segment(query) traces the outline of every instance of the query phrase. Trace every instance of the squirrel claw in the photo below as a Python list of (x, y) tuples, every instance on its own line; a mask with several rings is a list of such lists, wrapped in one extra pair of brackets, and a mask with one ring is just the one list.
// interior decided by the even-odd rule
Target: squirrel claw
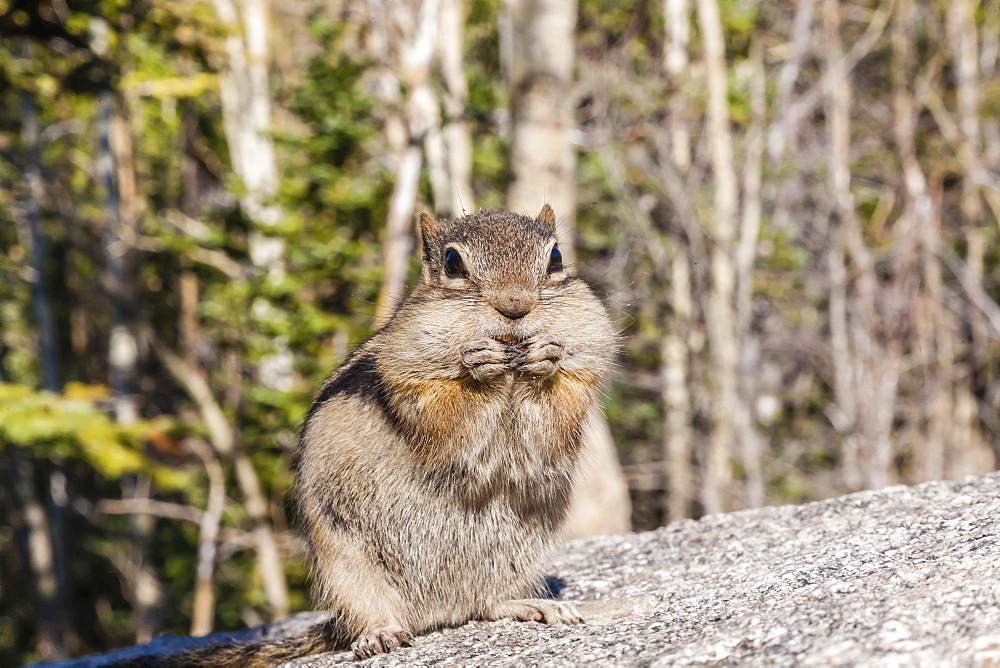
[(510, 370), (509, 366), (515, 353), (510, 348), (492, 339), (483, 339), (472, 342), (461, 351), (461, 359), (463, 366), (467, 368), (470, 375), (478, 381), (488, 380), (506, 372)]
[(372, 633), (362, 634), (350, 645), (357, 659), (366, 659), (381, 653), (387, 653), (402, 647), (411, 646), (413, 639), (413, 635), (397, 626), (374, 630)]
[(517, 356), (514, 361), (517, 371), (534, 378), (546, 378), (558, 372), (558, 364), (565, 354), (563, 344), (551, 336), (539, 335), (524, 342), (524, 351)]

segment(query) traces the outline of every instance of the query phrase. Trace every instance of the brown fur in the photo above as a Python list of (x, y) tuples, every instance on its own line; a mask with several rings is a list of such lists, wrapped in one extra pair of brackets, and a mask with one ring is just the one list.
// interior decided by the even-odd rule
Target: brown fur
[[(421, 280), (387, 325), (362, 344), (322, 388), (304, 423), (296, 497), (312, 554), (315, 603), (336, 613), (336, 632), (302, 650), (321, 651), (343, 648), (349, 640), (360, 658), (410, 643), (413, 634), (469, 621), (508, 618), (551, 622), (580, 620), (568, 604), (534, 598), (540, 591), (543, 564), (567, 506), (586, 414), (593, 404), (616, 349), (616, 336), (602, 305), (582, 281), (562, 271), (549, 272), (551, 249), (555, 242), (555, 216), (547, 204), (537, 219), (488, 210), (446, 223), (422, 215), (423, 269)], [(261, 644), (251, 662), (243, 651), (239, 665), (261, 665), (288, 658)], [(468, 277), (449, 277), (444, 267), (447, 250), (459, 251)]]

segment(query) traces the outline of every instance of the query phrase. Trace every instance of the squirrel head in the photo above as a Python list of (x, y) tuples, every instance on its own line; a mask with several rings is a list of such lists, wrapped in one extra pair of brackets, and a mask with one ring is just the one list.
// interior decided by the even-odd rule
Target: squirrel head
[(451, 221), (437, 221), (425, 213), (420, 218), (423, 248), (421, 282), (425, 289), (460, 294), (474, 293), (503, 317), (513, 321), (520, 320), (538, 305), (542, 289), (547, 286), (555, 286), (566, 281), (567, 275), (557, 243), (555, 214), (547, 203), (535, 219), (504, 211), (485, 210)]

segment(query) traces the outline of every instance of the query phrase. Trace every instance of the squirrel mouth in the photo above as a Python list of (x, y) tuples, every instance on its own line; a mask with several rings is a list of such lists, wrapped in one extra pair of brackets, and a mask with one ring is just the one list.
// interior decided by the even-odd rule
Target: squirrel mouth
[(493, 337), (495, 340), (503, 344), (509, 348), (518, 349), (522, 349), (525, 340), (517, 337), (512, 334), (503, 334)]

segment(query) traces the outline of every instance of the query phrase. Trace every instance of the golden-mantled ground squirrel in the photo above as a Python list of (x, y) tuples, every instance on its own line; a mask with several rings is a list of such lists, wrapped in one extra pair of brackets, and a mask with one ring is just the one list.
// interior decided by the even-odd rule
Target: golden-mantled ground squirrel
[(363, 343), (324, 384), (307, 415), (301, 436), (296, 496), (304, 532), (312, 552), (315, 602), (336, 615), (302, 636), (275, 643), (234, 646), (212, 657), (212, 664), (265, 665), (307, 654), (351, 647), (359, 659), (409, 644), (415, 634), (472, 620), (581, 621), (577, 611), (566, 603), (540, 598), (545, 560), (567, 508), (584, 423), (617, 351), (616, 333), (603, 307), (585, 283), (566, 270), (557, 244), (554, 212), (547, 204), (535, 219), (507, 212), (483, 211), (449, 222), (422, 215), (423, 259), (421, 280), (384, 327)]

